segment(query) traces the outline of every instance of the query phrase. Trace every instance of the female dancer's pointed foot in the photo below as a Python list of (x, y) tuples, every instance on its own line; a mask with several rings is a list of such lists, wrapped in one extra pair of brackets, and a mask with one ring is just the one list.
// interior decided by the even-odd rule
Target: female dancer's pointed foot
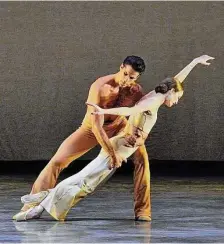
[(47, 196), (49, 193), (49, 191), (42, 191), (40, 192), (35, 194), (31, 194), (25, 195), (21, 197), (21, 202), (25, 204), (38, 204), (42, 202)]
[(43, 213), (44, 209), (40, 204), (39, 206), (33, 207), (29, 209), (26, 211), (22, 211), (18, 213), (18, 214), (13, 217), (14, 220), (19, 221), (24, 221), (32, 219), (40, 218), (41, 214)]
[(13, 220), (16, 220), (17, 216), (17, 215), (21, 215), (21, 213), (28, 211), (30, 209), (35, 207), (39, 205), (40, 204), (27, 204), (23, 206), (26, 206), (26, 208), (23, 207), (20, 211), (21, 212), (19, 212), (12, 217)]

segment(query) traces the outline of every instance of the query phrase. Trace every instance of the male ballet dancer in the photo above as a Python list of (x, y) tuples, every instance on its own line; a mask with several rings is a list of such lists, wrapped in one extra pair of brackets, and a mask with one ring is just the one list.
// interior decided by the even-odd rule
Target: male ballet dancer
[[(123, 160), (114, 150), (109, 139), (117, 134), (125, 128), (127, 121), (124, 116), (116, 116), (108, 115), (102, 116), (98, 115), (92, 116), (91, 114), (95, 109), (89, 106), (81, 126), (62, 143), (56, 153), (40, 174), (32, 187), (31, 195), (54, 187), (61, 171), (68, 166), (71, 162), (84, 154), (94, 147), (99, 143), (103, 149), (110, 157), (110, 167), (119, 168)], [(124, 106), (132, 106), (143, 96), (141, 86), (135, 82), (145, 70), (145, 63), (140, 57), (134, 56), (128, 56), (121, 65), (119, 72), (99, 78), (91, 85), (87, 102), (96, 104), (104, 108), (110, 108)], [(135, 219), (142, 221), (151, 221), (150, 189), (150, 177), (148, 155), (144, 144), (135, 152), (134, 159), (134, 205)], [(26, 211), (33, 205), (25, 204), (21, 211)], [(129, 137), (130, 144), (134, 143), (135, 137)], [(104, 130), (99, 130), (98, 127), (103, 127)], [(13, 218), (16, 219), (16, 214)]]

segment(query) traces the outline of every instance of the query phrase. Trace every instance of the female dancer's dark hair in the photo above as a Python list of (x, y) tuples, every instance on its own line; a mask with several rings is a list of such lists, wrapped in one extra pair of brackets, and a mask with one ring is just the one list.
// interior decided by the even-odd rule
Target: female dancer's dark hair
[(167, 78), (162, 81), (155, 89), (156, 94), (157, 93), (161, 93), (164, 94), (168, 92), (169, 90), (174, 89), (175, 91), (176, 92), (183, 91), (183, 87), (181, 83), (176, 79), (172, 77), (173, 78)]

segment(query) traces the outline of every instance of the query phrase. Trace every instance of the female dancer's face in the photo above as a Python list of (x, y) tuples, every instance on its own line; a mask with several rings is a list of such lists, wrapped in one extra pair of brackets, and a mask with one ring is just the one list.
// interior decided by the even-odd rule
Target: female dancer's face
[(164, 103), (166, 106), (171, 107), (176, 104), (177, 104), (179, 100), (183, 95), (183, 91), (175, 92), (175, 90), (173, 89), (169, 91), (168, 91), (166, 95), (166, 97)]

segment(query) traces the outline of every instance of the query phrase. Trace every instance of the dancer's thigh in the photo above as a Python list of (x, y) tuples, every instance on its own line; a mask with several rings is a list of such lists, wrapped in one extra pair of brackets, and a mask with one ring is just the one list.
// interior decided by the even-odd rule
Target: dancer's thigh
[(97, 145), (98, 143), (94, 135), (90, 129), (80, 127), (80, 128), (73, 133), (67, 138), (66, 138), (60, 146), (56, 153), (51, 160), (52, 163), (57, 164), (65, 164), (64, 167), (67, 167), (67, 164), (83, 155), (86, 152)]

